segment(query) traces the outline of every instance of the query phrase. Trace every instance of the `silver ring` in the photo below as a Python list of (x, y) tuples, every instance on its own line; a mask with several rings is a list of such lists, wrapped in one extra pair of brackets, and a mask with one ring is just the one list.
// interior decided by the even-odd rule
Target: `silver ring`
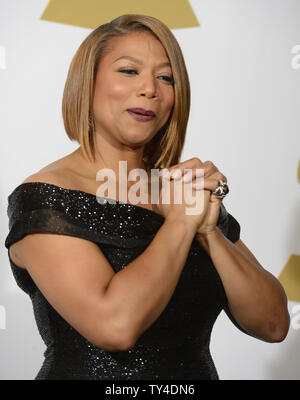
[(222, 199), (229, 193), (229, 189), (227, 183), (225, 181), (221, 180), (219, 180), (219, 185), (212, 194), (216, 196), (217, 198)]

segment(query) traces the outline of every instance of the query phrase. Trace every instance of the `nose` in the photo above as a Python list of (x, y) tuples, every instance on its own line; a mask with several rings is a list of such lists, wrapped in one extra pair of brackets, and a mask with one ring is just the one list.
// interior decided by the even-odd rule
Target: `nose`
[(157, 84), (155, 78), (155, 77), (148, 75), (148, 76), (141, 80), (140, 85), (139, 91), (139, 95), (145, 96), (150, 98), (158, 96), (157, 95)]

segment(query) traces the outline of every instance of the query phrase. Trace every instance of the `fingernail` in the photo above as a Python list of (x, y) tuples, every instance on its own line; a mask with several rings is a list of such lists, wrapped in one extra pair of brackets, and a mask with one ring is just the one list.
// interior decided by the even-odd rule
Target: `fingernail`
[(174, 170), (173, 172), (172, 170), (170, 177), (176, 180), (177, 179), (179, 179), (182, 175), (181, 171), (179, 170)]
[(192, 179), (192, 174), (186, 173), (183, 177), (183, 182), (184, 182), (186, 183), (191, 181)]
[(162, 176), (165, 178), (169, 178), (170, 176), (170, 171), (169, 173), (168, 169), (163, 169), (162, 172)]

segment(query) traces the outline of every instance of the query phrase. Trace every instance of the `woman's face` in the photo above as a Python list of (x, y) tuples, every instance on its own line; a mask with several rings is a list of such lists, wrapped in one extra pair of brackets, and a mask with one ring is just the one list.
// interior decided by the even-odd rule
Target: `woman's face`
[[(148, 33), (140, 32), (111, 39), (112, 50), (102, 58), (99, 64), (96, 78), (93, 107), (96, 130), (96, 136), (99, 134), (112, 144), (122, 144), (129, 147), (136, 148), (149, 142), (167, 121), (174, 104), (174, 88), (172, 84), (172, 71), (170, 66), (161, 64), (170, 63), (162, 44), (152, 35)], [(134, 119), (127, 110), (131, 108), (142, 108), (146, 110), (152, 110), (156, 116), (148, 122), (141, 122)], [(137, 60), (125, 58), (120, 59), (120, 57), (129, 57)]]

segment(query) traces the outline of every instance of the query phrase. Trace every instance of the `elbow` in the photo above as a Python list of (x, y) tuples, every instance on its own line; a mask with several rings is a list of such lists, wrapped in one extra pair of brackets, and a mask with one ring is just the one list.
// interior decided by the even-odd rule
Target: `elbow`
[(279, 343), (283, 341), (284, 341), (287, 336), (289, 330), (290, 324), (290, 317), (288, 311), (286, 311), (280, 322), (274, 323), (270, 322), (269, 325), (269, 332), (270, 332), (268, 341), (272, 343)]
[(272, 343), (279, 343), (285, 340), (285, 339), (287, 335), (287, 334), (282, 333), (284, 334), (280, 335), (277, 335), (272, 341)]
[(285, 329), (279, 329), (271, 335), (270, 342), (275, 343), (279, 343), (283, 341), (284, 341), (287, 336), (289, 329), (289, 328)]
[(119, 324), (117, 328), (111, 330), (113, 331), (112, 336), (116, 339), (114, 340), (115, 346), (115, 347), (119, 349), (116, 351), (128, 351), (134, 347), (136, 340), (134, 336), (129, 328), (130, 324), (127, 320), (126, 322), (128, 323)]
[(135, 343), (131, 340), (127, 338), (119, 336), (117, 340), (112, 340), (111, 336), (109, 339), (95, 342), (91, 343), (98, 348), (109, 352), (123, 352), (128, 351), (133, 347)]
[(286, 337), (288, 332), (284, 331), (281, 331), (274, 333), (268, 336), (269, 337), (265, 340), (268, 342), (271, 343), (279, 343), (284, 341)]
[(118, 351), (128, 351), (134, 347), (135, 343), (135, 341), (134, 341), (130, 338), (126, 338), (121, 342), (119, 344), (119, 348), (120, 350)]
[(118, 352), (123, 351), (121, 352), (129, 351), (135, 345), (135, 341), (132, 335), (130, 335), (128, 329), (122, 329), (119, 327), (114, 326), (113, 328), (107, 330), (107, 334), (105, 340), (101, 341), (102, 342), (97, 342), (96, 347), (100, 348), (106, 351), (113, 352)]
[(112, 342), (112, 346), (116, 349), (111, 351), (121, 351), (125, 352), (128, 351), (133, 348), (135, 344), (135, 339), (134, 341), (132, 335), (129, 335), (128, 330), (125, 331), (119, 332), (118, 334), (114, 335), (115, 339), (113, 344)]

